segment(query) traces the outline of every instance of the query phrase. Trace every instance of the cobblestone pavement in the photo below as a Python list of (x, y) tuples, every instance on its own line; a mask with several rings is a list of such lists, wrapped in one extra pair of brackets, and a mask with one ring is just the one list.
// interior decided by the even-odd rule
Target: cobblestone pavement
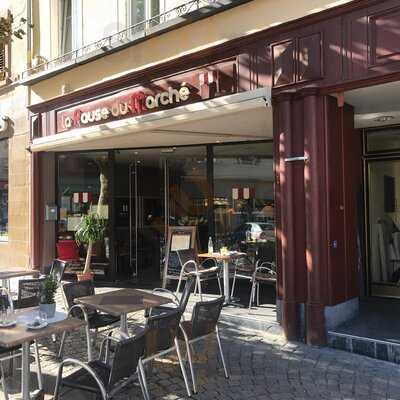
[[(326, 348), (314, 348), (301, 344), (286, 343), (280, 335), (265, 334), (238, 329), (234, 326), (225, 324), (221, 328), (224, 347), (230, 373), (230, 379), (226, 380), (217, 357), (216, 341), (212, 339), (205, 343), (196, 344), (195, 366), (198, 378), (198, 394), (192, 398), (205, 400), (218, 399), (258, 399), (284, 400), (295, 399), (340, 399), (345, 400), (400, 399), (400, 366), (369, 358)], [(174, 400), (187, 398), (182, 377), (175, 356), (169, 358), (155, 361), (147, 378), (152, 399)], [(57, 368), (56, 351), (59, 345), (48, 339), (40, 343), (45, 385), (46, 397), (50, 399), (53, 390)], [(83, 332), (76, 332), (68, 336), (65, 355), (85, 360), (85, 346)], [(143, 399), (138, 386), (132, 385), (118, 395), (116, 399)], [(75, 400), (87, 399), (91, 396), (72, 391), (63, 393), (62, 399)], [(17, 391), (19, 378), (18, 368), (13, 379), (8, 379), (12, 390)], [(130, 316), (131, 327), (144, 321), (142, 315), (134, 314)], [(32, 374), (32, 381), (36, 384), (36, 377)]]

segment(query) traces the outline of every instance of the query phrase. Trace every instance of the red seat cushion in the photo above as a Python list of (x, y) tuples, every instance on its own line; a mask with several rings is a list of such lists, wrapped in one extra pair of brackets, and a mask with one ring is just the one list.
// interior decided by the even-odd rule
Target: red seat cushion
[(56, 243), (57, 252), (57, 258), (61, 260), (69, 260), (67, 261), (75, 260), (79, 260), (79, 249), (75, 241), (73, 240), (61, 240)]

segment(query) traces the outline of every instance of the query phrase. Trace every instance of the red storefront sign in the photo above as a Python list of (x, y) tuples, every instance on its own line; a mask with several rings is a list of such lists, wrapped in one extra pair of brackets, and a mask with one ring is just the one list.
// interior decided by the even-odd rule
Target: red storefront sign
[(106, 96), (99, 99), (68, 108), (57, 112), (57, 133), (116, 120), (137, 116), (183, 105), (223, 95), (234, 93), (236, 89), (236, 70), (235, 65), (231, 60), (209, 68), (190, 72), (168, 79), (151, 82), (147, 85), (139, 86), (124, 90), (115, 94)]

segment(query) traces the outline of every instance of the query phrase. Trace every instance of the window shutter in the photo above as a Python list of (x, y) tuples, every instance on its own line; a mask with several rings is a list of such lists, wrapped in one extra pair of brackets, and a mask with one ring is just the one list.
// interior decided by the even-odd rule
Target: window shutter
[(6, 48), (4, 44), (0, 44), (0, 81), (5, 79), (6, 73)]

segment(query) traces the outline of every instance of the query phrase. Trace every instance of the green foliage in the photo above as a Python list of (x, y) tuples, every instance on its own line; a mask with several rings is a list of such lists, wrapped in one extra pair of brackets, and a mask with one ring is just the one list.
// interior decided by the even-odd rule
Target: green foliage
[(94, 243), (102, 239), (103, 239), (106, 227), (106, 222), (104, 219), (100, 218), (98, 214), (94, 213), (87, 213), (89, 214), (83, 215), (75, 233), (75, 240), (79, 243)]
[(43, 283), (43, 286), (41, 296), (41, 303), (44, 304), (54, 304), (55, 302), (55, 294), (57, 290), (58, 285), (54, 278), (50, 275), (48, 275), (45, 279)]
[[(20, 18), (19, 23), (16, 27), (14, 24), (14, 19), (13, 15), (9, 12), (7, 17), (0, 17), (0, 43), (6, 43), (10, 41), (14, 37), (20, 39), (22, 39), (26, 32), (22, 27), (28, 22), (25, 18)], [(33, 25), (30, 25), (29, 28), (33, 28)]]

